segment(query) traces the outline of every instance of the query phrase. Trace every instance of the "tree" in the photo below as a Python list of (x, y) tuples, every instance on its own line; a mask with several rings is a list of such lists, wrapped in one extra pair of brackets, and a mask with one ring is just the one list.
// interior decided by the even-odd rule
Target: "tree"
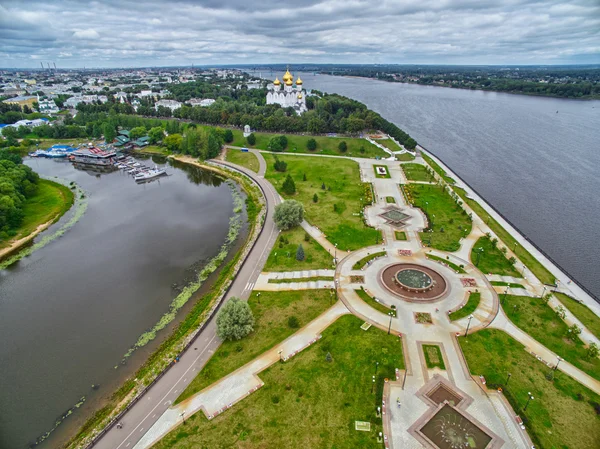
[(302, 244), (300, 244), (297, 249), (296, 254), (296, 260), (299, 261), (303, 261), (305, 257), (304, 249), (303, 248)]
[(316, 192), (313, 196), (313, 202), (316, 203), (318, 202), (318, 196)]
[(299, 322), (298, 318), (294, 316), (290, 316), (288, 319), (288, 327), (295, 329), (299, 327)]
[(595, 359), (600, 354), (600, 350), (597, 344), (593, 342), (589, 345), (587, 352), (587, 358), (590, 359)]
[(292, 195), (296, 193), (296, 189), (295, 184), (291, 176), (288, 174), (282, 186), (283, 192), (288, 195)]
[(254, 133), (252, 133), (248, 135), (246, 139), (248, 144), (251, 146), (255, 145), (256, 141), (256, 137), (255, 137)]
[(117, 134), (115, 128), (112, 124), (106, 122), (103, 126), (103, 132), (104, 138), (106, 143), (112, 143), (115, 139)]
[(275, 136), (271, 138), (268, 145), (268, 149), (269, 151), (278, 152), (282, 152), (287, 146), (287, 140), (286, 136), (281, 135), (283, 136)]
[(313, 138), (309, 138), (306, 145), (309, 151), (315, 151), (317, 147), (317, 143), (315, 139)]
[(147, 131), (145, 127), (141, 126), (140, 127), (136, 127), (130, 130), (130, 139), (135, 140), (146, 135), (147, 135)]
[(164, 136), (164, 130), (160, 127), (152, 127), (148, 132), (148, 136), (151, 144), (156, 144), (163, 140)]
[(181, 147), (183, 139), (183, 137), (179, 134), (170, 134), (170, 135), (166, 137), (163, 141), (167, 149), (172, 152), (178, 153), (181, 151)]
[(324, 182), (323, 181), (321, 188), (322, 190), (326, 190), (326, 187)]
[(287, 169), (287, 163), (284, 161), (282, 161), (277, 158), (275, 158), (274, 169), (279, 172), (285, 172)]
[(303, 181), (307, 181), (307, 177), (305, 173), (303, 175)]
[(332, 356), (330, 352), (327, 352), (325, 359), (329, 363), (333, 361), (333, 360)]
[(302, 204), (295, 200), (286, 200), (275, 207), (274, 220), (278, 228), (282, 230), (287, 230), (297, 226), (302, 222), (304, 211)]
[(347, 145), (345, 141), (341, 141), (338, 146), (340, 152), (346, 152), (347, 150)]
[(223, 136), (223, 139), (225, 143), (229, 143), (233, 142), (234, 138), (233, 133), (230, 129), (226, 129)]
[(238, 298), (234, 297), (223, 306), (216, 319), (217, 327), (217, 335), (223, 340), (239, 340), (243, 338), (253, 331), (254, 322), (255, 322), (252, 312), (248, 304)]

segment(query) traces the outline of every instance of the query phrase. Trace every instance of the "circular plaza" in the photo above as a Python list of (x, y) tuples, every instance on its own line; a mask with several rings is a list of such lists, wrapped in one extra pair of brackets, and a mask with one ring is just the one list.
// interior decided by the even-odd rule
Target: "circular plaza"
[(447, 292), (448, 284), (443, 276), (436, 271), (426, 266), (412, 263), (397, 263), (384, 267), (380, 272), (380, 283), (389, 291), (405, 300), (420, 302), (425, 302), (435, 300), (439, 298)]

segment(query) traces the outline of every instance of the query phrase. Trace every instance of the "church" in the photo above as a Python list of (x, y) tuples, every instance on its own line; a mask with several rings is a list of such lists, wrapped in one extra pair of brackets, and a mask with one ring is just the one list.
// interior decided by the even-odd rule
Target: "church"
[(266, 104), (279, 104), (283, 108), (291, 107), (295, 110), (297, 114), (301, 114), (307, 110), (306, 103), (306, 92), (303, 88), (302, 81), (298, 76), (294, 87), (293, 77), (288, 68), (283, 77), (283, 86), (277, 77), (272, 84), (268, 86), (268, 91), (266, 99)]

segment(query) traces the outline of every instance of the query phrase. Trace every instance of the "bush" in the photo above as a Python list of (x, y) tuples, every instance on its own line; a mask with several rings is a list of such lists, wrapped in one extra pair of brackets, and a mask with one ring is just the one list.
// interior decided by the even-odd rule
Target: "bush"
[(342, 152), (342, 153), (347, 151), (347, 145), (345, 141), (341, 141), (338, 146), (340, 152)]
[(305, 257), (305, 255), (302, 244), (300, 244), (297, 249), (296, 256), (296, 260), (299, 261), (303, 261)]
[(284, 193), (288, 195), (292, 195), (297, 192), (296, 191), (295, 183), (294, 182), (290, 175), (288, 175), (283, 183), (282, 188)]
[(284, 151), (287, 146), (287, 140), (286, 136), (281, 135), (283, 136), (275, 136), (270, 139), (268, 146), (268, 150), (271, 151), (276, 152), (280, 152)]
[(312, 138), (308, 140), (306, 145), (308, 150), (311, 151), (315, 151), (317, 147), (317, 143), (315, 139), (313, 138)]
[(292, 316), (288, 318), (288, 327), (295, 329), (299, 327), (299, 321), (297, 317), (293, 316)]
[(233, 142), (234, 138), (233, 133), (230, 129), (226, 129), (223, 136), (223, 139), (225, 143), (229, 143)]
[(248, 145), (252, 146), (255, 145), (256, 141), (256, 138), (253, 132), (246, 137), (246, 138)]
[(287, 163), (284, 161), (282, 161), (277, 158), (275, 158), (274, 169), (279, 172), (285, 172), (287, 169)]
[(302, 222), (304, 211), (302, 204), (294, 200), (287, 200), (275, 207), (274, 220), (279, 229), (287, 230), (297, 226)]
[(318, 196), (316, 192), (313, 196), (313, 202), (316, 203), (318, 202)]
[(249, 306), (246, 302), (234, 297), (225, 304), (217, 316), (216, 320), (217, 326), (217, 335), (223, 340), (239, 340), (243, 338), (253, 331), (254, 319), (252, 312)]

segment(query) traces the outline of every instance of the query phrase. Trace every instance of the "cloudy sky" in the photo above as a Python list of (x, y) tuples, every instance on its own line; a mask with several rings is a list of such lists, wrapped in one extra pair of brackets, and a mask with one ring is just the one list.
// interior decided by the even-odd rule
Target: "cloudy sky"
[(324, 0), (275, 1), (271, 0), (202, 0), (194, 1), (164, 0), (111, 0), (96, 2), (66, 0), (22, 1), (0, 0), (0, 67), (39, 67), (39, 62), (55, 62), (58, 67), (118, 67), (203, 64), (330, 62), (338, 63), (519, 64), (600, 63), (600, 0)]

